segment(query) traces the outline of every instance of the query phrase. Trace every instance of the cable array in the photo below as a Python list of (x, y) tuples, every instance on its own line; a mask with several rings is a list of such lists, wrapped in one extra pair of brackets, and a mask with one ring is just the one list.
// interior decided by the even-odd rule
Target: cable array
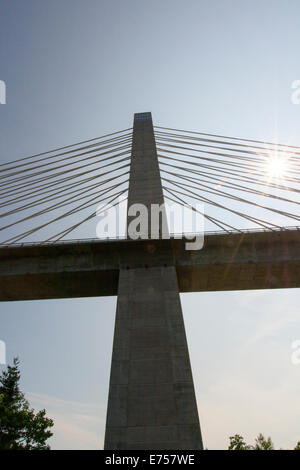
[[(205, 217), (205, 230), (242, 231), (246, 228), (258, 228), (268, 230), (278, 230), (289, 225), (298, 226), (300, 221), (299, 207), (300, 203), (300, 147), (212, 134), (155, 126), (154, 131), (165, 199), (200, 213)], [(119, 207), (127, 199), (132, 141), (132, 127), (120, 131), (0, 164), (0, 244), (12, 244), (27, 241), (41, 241), (55, 243), (70, 235), (82, 238), (95, 236), (95, 223), (89, 224), (93, 219), (106, 211), (108, 207)]]
[[(5, 163), (0, 165), (0, 214), (1, 224), (0, 231), (2, 244), (12, 244), (25, 241), (44, 238), (43, 242), (55, 242), (61, 240), (76, 230), (80, 239), (84, 234), (80, 231), (84, 223), (87, 228), (89, 222), (108, 208), (116, 206), (125, 201), (128, 188), (131, 146), (132, 142), (132, 128), (98, 137)], [(95, 238), (95, 224), (94, 223), (91, 236)], [(94, 210), (101, 205), (101, 211)], [(88, 211), (93, 206), (93, 211)]]
[[(299, 225), (300, 217), (299, 207), (300, 203), (300, 147), (246, 139), (155, 126), (155, 136), (162, 180), (165, 198), (177, 204), (184, 205), (202, 213), (207, 223), (206, 228), (210, 230), (217, 228), (227, 232), (257, 227), (268, 230), (276, 230), (289, 225)], [(200, 209), (196, 209), (198, 202)]]

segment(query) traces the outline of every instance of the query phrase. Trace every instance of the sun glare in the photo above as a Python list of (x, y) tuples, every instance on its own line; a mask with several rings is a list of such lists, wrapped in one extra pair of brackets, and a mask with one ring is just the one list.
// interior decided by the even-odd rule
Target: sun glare
[(286, 158), (285, 158), (278, 156), (270, 156), (267, 161), (266, 164), (266, 172), (269, 177), (276, 178), (284, 178), (288, 170), (288, 164)]

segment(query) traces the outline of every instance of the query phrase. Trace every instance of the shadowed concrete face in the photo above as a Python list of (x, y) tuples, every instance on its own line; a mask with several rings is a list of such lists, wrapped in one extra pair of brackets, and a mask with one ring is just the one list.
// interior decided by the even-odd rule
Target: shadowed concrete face
[[(118, 298), (111, 371), (105, 442), (105, 449), (202, 449), (202, 443), (196, 402), (178, 288), (175, 266), (148, 266), (121, 268), (119, 276)], [(135, 116), (128, 207), (136, 203), (143, 203), (150, 213), (151, 203), (162, 204), (163, 198), (151, 117), (146, 114)], [(159, 252), (152, 252), (150, 259), (161, 256)], [(150, 234), (151, 222), (149, 217), (148, 228)], [(128, 216), (128, 225), (132, 219)]]
[(191, 370), (175, 271), (174, 267), (142, 269), (121, 270), (120, 275), (110, 386), (105, 449), (197, 449), (201, 447), (201, 436)]
[(165, 240), (130, 240), (73, 242), (55, 245), (34, 245), (0, 248), (0, 301), (9, 301), (118, 295), (119, 270), (125, 268), (142, 267), (146, 265), (160, 267), (175, 265), (180, 292), (191, 292), (260, 289), (285, 288), (300, 287), (300, 230), (283, 230), (279, 232), (260, 232), (211, 235), (205, 235), (203, 250), (197, 251), (186, 251), (184, 240), (177, 239)]

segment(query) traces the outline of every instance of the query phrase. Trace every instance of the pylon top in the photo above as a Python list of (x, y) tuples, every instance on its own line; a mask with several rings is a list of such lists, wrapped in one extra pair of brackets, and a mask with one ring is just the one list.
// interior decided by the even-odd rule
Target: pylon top
[(136, 121), (140, 121), (151, 120), (152, 118), (151, 112), (145, 112), (143, 113), (135, 113), (134, 116), (134, 120)]

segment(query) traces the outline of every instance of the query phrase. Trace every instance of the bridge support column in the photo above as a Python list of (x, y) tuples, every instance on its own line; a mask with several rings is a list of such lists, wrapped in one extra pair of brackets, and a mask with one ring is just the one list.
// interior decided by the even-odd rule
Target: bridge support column
[[(202, 442), (192, 375), (178, 288), (175, 266), (141, 267), (136, 259), (136, 266), (124, 266), (120, 270), (117, 307), (112, 360), (105, 440), (105, 449), (123, 450), (178, 449), (202, 449)], [(131, 176), (128, 205), (138, 202), (150, 207), (151, 202), (163, 203), (163, 198), (154, 138), (151, 115), (146, 113), (141, 115), (135, 115)], [(159, 256), (159, 252), (152, 255)]]

